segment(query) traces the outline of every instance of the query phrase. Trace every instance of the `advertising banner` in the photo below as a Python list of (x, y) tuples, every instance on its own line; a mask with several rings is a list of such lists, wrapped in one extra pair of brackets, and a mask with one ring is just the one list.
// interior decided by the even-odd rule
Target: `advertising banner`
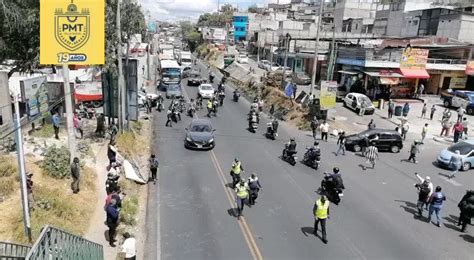
[(27, 103), (27, 109), (28, 117), (31, 118), (44, 113), (48, 112), (48, 99), (47, 76), (40, 76), (38, 77), (30, 78), (28, 79), (20, 80), (20, 85), (22, 100), (23, 102)]
[(321, 81), (320, 102), (320, 109), (323, 110), (331, 109), (336, 107), (336, 100), (337, 86), (337, 82), (335, 81)]
[(105, 57), (105, 42), (104, 33), (105, 13), (104, 0), (83, 0), (74, 2), (62, 0), (40, 0), (40, 64), (55, 64), (97, 65), (104, 64)]
[(450, 81), (449, 88), (452, 89), (461, 89), (466, 88), (467, 78), (468, 77), (452, 77)]
[(429, 50), (423, 49), (417, 49), (409, 47), (408, 47), (404, 49), (400, 63), (400, 68), (403, 69), (424, 69), (426, 65), (428, 58)]

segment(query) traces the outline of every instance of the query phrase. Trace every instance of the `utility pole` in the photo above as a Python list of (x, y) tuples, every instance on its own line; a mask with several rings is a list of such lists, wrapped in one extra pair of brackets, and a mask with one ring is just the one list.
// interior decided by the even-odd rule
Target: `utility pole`
[(275, 31), (271, 30), (272, 32), (272, 41), (270, 47), (270, 62), (273, 63), (273, 48), (274, 36), (274, 32)]
[(14, 103), (15, 112), (15, 116), (14, 120), (16, 132), (16, 144), (17, 156), (20, 173), (21, 188), (21, 192), (23, 212), (23, 221), (24, 225), (25, 233), (30, 243), (32, 242), (31, 229), (28, 199), (26, 179), (25, 162), (23, 148), (23, 139), (20, 121), (19, 96), (15, 96)]
[(118, 126), (121, 132), (123, 133), (124, 126), (125, 122), (125, 95), (126, 97), (123, 79), (122, 51), (121, 30), (121, 17), (120, 13), (121, 5), (121, 0), (117, 0), (116, 24), (117, 29), (118, 45), (117, 55), (118, 63), (118, 120)]
[(319, 37), (319, 33), (321, 24), (323, 8), (324, 0), (321, 0), (320, 2), (320, 6), (319, 15), (317, 19), (317, 24), (315, 18), (316, 28), (316, 33), (315, 48), (314, 53), (313, 70), (311, 84), (310, 93), (308, 94), (312, 95), (313, 91), (316, 81), (317, 64), (318, 60), (318, 53)]
[(71, 90), (70, 82), (69, 77), (69, 70), (68, 66), (65, 62), (63, 65), (63, 69), (64, 91), (65, 95), (66, 117), (66, 126), (68, 138), (68, 146), (70, 154), (70, 161), (72, 162), (73, 158), (76, 156), (75, 137), (73, 122), (73, 108), (72, 99), (74, 95), (73, 90)]
[[(284, 62), (283, 73), (282, 77), (281, 86), (284, 88), (283, 84), (285, 80), (286, 67), (287, 67), (288, 54), (290, 43), (291, 36), (288, 32), (285, 37), (285, 55)], [(271, 71), (272, 64), (270, 64), (270, 69)]]
[(331, 44), (331, 54), (329, 62), (328, 70), (327, 75), (327, 79), (328, 81), (332, 81), (333, 77), (335, 61), (336, 56), (335, 53), (335, 27), (333, 23), (332, 41)]

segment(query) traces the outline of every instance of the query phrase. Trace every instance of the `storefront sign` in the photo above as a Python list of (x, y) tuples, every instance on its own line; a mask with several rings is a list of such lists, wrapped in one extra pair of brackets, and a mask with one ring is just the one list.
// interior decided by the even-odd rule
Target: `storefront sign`
[(474, 76), (474, 60), (469, 60), (471, 61), (468, 61), (466, 65), (466, 69), (465, 71), (466, 75)]
[(346, 58), (338, 58), (336, 61), (336, 63), (340, 64), (351, 65), (356, 66), (365, 67), (365, 60), (348, 59)]
[(104, 26), (105, 18), (104, 0), (82, 0), (75, 3), (62, 0), (40, 0), (40, 64), (70, 64), (89, 65), (104, 64), (105, 48)]
[(42, 113), (48, 112), (48, 89), (46, 84), (47, 82), (47, 78), (48, 77), (44, 76), (37, 77), (26, 79), (20, 81), (20, 87), (21, 91), (22, 101), (27, 103), (27, 110), (29, 118), (31, 118)]
[(449, 86), (450, 89), (458, 89), (465, 88), (466, 86), (467, 81), (467, 77), (454, 77), (452, 78), (451, 78)]
[(325, 110), (335, 108), (336, 106), (337, 81), (321, 81), (320, 102), (320, 106), (321, 110)]
[(400, 82), (400, 78), (386, 77), (382, 77), (378, 78), (380, 79), (380, 84), (385, 85), (398, 85)]
[(409, 47), (408, 47), (404, 49), (400, 63), (400, 68), (403, 69), (424, 69), (427, 63), (429, 50), (423, 49), (417, 49)]

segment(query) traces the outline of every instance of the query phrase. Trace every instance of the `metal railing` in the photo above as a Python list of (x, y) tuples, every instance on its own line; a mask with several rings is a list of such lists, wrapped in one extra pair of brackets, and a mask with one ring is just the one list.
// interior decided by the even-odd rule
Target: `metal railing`
[(104, 260), (102, 245), (93, 242), (60, 229), (49, 226), (45, 226), (42, 231), (40, 236), (31, 249), (25, 259), (39, 260), (60, 259), (83, 260)]
[(31, 247), (29, 246), (13, 243), (0, 241), (0, 259), (5, 260), (14, 260), (25, 259)]

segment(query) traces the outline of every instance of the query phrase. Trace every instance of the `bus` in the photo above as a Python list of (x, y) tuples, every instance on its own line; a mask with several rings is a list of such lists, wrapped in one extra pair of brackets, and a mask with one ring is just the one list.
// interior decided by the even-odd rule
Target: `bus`
[(176, 60), (161, 60), (160, 63), (160, 83), (158, 87), (161, 90), (166, 91), (167, 86), (170, 84), (179, 84), (181, 80), (181, 68), (177, 62)]

